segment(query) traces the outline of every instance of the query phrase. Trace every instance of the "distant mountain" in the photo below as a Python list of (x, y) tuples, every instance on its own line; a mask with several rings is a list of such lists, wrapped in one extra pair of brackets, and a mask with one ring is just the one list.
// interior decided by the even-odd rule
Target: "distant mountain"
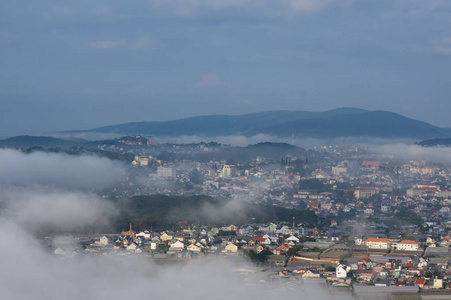
[(428, 147), (436, 147), (441, 146), (450, 147), (451, 145), (451, 138), (434, 138), (436, 139), (431, 139), (425, 140), (418, 142), (418, 145)]
[(0, 148), (29, 149), (33, 151), (41, 149), (58, 148), (66, 150), (70, 148), (83, 147), (88, 149), (97, 147), (103, 145), (123, 147), (128, 148), (136, 146), (142, 146), (147, 145), (149, 141), (144, 137), (137, 135), (133, 136), (124, 136), (120, 138), (96, 141), (89, 141), (77, 138), (59, 138), (44, 136), (17, 136), (8, 138), (0, 141)]
[(354, 108), (341, 108), (324, 112), (292, 111), (272, 111), (231, 116), (221, 115), (199, 116), (177, 120), (157, 122), (137, 122), (108, 126), (82, 131), (71, 131), (65, 133), (95, 132), (102, 133), (112, 133), (128, 135), (145, 135), (174, 137), (187, 135), (191, 136), (195, 135), (207, 137), (240, 135), (247, 136), (254, 136), (258, 134), (266, 134), (281, 137), (288, 137), (293, 134), (297, 137), (326, 138), (347, 137), (407, 138), (420, 139), (451, 137), (451, 129), (438, 127), (394, 113), (385, 111), (370, 111)]
[(54, 148), (59, 148), (66, 149), (71, 147), (78, 146), (85, 143), (86, 141), (79, 139), (67, 139), (57, 138), (45, 136), (17, 136), (9, 138), (0, 141), (0, 148), (21, 148), (21, 149), (33, 147)]

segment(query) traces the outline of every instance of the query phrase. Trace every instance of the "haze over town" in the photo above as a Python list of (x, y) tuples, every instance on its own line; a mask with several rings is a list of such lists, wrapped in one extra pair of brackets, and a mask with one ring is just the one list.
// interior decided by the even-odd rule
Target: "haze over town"
[(153, 0), (125, 2), (113, 0), (64, 2), (45, 0), (37, 2), (0, 0), (0, 259), (0, 290), (4, 299), (217, 299), (242, 298), (275, 299), (282, 297), (309, 299), (451, 299), (451, 122), (449, 117), (451, 84), (451, 2), (444, 0), (274, 0)]

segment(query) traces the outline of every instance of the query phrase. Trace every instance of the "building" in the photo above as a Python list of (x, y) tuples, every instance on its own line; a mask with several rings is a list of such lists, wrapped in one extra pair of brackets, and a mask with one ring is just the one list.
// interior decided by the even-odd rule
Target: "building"
[(342, 264), (339, 264), (336, 268), (336, 277), (339, 278), (345, 278), (347, 277), (347, 273), (352, 269), (348, 266), (346, 266)]
[(379, 169), (381, 162), (379, 161), (363, 161), (362, 165), (360, 166), (364, 169), (375, 170)]
[(176, 177), (176, 169), (173, 167), (167, 167), (161, 166), (157, 168), (157, 176), (159, 177), (172, 178)]
[(339, 176), (347, 173), (347, 168), (343, 166), (336, 166), (332, 167), (332, 174), (335, 176)]
[(224, 165), (222, 170), (221, 173), (221, 177), (224, 178), (231, 178), (235, 176), (236, 171), (236, 167), (233, 165)]
[(373, 249), (389, 249), (392, 243), (393, 242), (389, 239), (385, 238), (369, 238), (364, 242), (368, 248)]
[(238, 247), (232, 243), (229, 243), (222, 252), (227, 253), (236, 253), (238, 251)]
[(354, 194), (357, 200), (358, 199), (365, 199), (370, 197), (380, 192), (380, 189), (376, 187), (359, 187), (355, 189)]
[(99, 241), (99, 243), (101, 246), (105, 246), (108, 245), (109, 240), (108, 239), (106, 236), (102, 236)]
[(397, 250), (414, 251), (418, 251), (419, 247), (419, 243), (415, 241), (409, 240), (403, 240), (395, 245), (395, 246)]

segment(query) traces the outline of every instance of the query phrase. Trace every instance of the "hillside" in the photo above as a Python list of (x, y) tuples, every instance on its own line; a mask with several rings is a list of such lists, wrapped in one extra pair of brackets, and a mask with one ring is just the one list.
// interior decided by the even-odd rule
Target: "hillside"
[(268, 222), (281, 221), (292, 222), (294, 216), (297, 222), (307, 224), (311, 226), (319, 226), (321, 222), (326, 222), (310, 211), (293, 210), (271, 206), (259, 205), (245, 202), (239, 203), (230, 203), (231, 200), (219, 200), (206, 196), (173, 196), (151, 195), (149, 196), (139, 196), (115, 201), (120, 211), (120, 215), (116, 217), (113, 221), (116, 230), (122, 230), (128, 227), (131, 222), (137, 230), (152, 228), (161, 230), (171, 228), (179, 221), (186, 221), (189, 223), (196, 223), (200, 222), (204, 225), (214, 225), (219, 226), (232, 223), (237, 224), (247, 223), (250, 219), (256, 222)]
[(19, 148), (21, 149), (33, 147), (54, 148), (59, 148), (66, 149), (72, 147), (81, 145), (85, 143), (86, 141), (79, 139), (65, 139), (52, 137), (42, 136), (17, 136), (9, 138), (0, 141), (0, 148)]
[(266, 134), (279, 137), (288, 137), (293, 134), (297, 137), (326, 138), (347, 137), (403, 138), (421, 139), (451, 137), (451, 129), (438, 127), (394, 113), (385, 111), (369, 111), (352, 108), (344, 108), (321, 112), (293, 111), (272, 111), (231, 116), (221, 115), (200, 116), (177, 120), (157, 122), (137, 122), (108, 126), (82, 131), (72, 131), (68, 133), (90, 132), (111, 133), (130, 135), (146, 135), (176, 137), (181, 136), (201, 136), (205, 137), (238, 135), (253, 136), (260, 134)]
[(436, 147), (440, 146), (449, 147), (451, 146), (451, 138), (437, 138), (435, 139), (431, 139), (425, 140), (418, 142), (418, 145), (428, 147)]

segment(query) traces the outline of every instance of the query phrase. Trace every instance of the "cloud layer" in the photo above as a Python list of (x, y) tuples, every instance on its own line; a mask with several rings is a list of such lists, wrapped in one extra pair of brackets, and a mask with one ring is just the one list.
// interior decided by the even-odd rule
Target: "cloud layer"
[(55, 153), (47, 153), (39, 151), (28, 154), (15, 150), (5, 149), (0, 149), (0, 185), (29, 185), (33, 184), (54, 186), (59, 188), (86, 189), (100, 189), (113, 186), (120, 181), (123, 175), (123, 167), (120, 163), (112, 161), (106, 158), (85, 155), (77, 156)]

